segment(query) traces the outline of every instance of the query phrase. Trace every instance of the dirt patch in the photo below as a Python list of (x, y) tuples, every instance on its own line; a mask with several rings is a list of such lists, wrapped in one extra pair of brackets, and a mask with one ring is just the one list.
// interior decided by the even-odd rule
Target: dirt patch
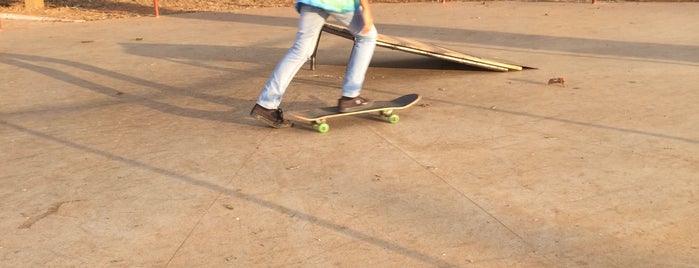
[[(53, 0), (45, 2), (46, 8), (42, 10), (25, 10), (22, 0), (0, 0), (0, 13), (8, 13), (66, 19), (94, 20), (146, 16), (153, 16), (154, 10), (152, 0)], [(208, 0), (159, 0), (160, 14), (167, 14), (202, 11), (231, 11), (250, 8), (290, 6), (296, 1), (292, 0), (230, 0), (226, 1)], [(378, 3), (434, 2), (436, 1), (404, 0), (378, 0), (371, 2)]]

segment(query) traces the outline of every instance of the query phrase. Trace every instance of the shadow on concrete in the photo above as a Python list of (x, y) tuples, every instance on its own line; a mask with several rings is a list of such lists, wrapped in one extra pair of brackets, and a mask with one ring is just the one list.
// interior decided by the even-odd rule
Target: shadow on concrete
[(372, 61), (371, 66), (372, 67), (399, 69), (443, 70), (458, 70), (474, 72), (486, 72), (487, 70), (481, 68), (443, 60), (432, 58), (411, 55), (404, 58), (396, 59), (383, 59), (379, 58)]
[[(161, 59), (172, 59), (179, 58), (183, 62), (198, 62), (210, 60), (218, 60), (239, 61), (255, 63), (260, 63), (261, 59), (268, 58), (260, 55), (278, 54), (281, 59), (287, 49), (259, 47), (243, 47), (195, 45), (147, 44), (133, 43), (121, 44), (128, 53), (134, 54), (146, 57), (153, 57)], [(372, 67), (394, 68), (398, 66), (402, 68), (429, 69), (441, 69), (472, 70), (483, 71), (479, 69), (471, 69), (467, 66), (419, 56), (414, 58), (407, 58), (384, 60), (372, 60)], [(547, 116), (539, 115), (518, 111), (497, 110), (501, 112), (516, 115), (602, 129), (668, 139), (697, 144), (699, 141), (689, 138), (645, 131), (622, 128)], [(306, 79), (295, 78), (293, 82), (305, 83), (332, 88), (339, 86)], [(452, 105), (481, 109), (490, 111), (491, 107), (481, 107), (468, 104), (442, 101)], [(293, 107), (311, 108), (318, 105), (317, 103), (294, 103)], [(330, 59), (326, 64), (342, 66), (346, 63)], [(364, 89), (395, 95), (393, 92), (367, 87)], [(276, 61), (268, 61), (264, 64), (276, 64)], [(424, 75), (429, 76), (426, 71)], [(441, 100), (431, 100), (437, 102)]]
[[(675, 136), (661, 133), (656, 133), (648, 131), (623, 128), (612, 126), (598, 124), (548, 116), (539, 115), (525, 112), (499, 109), (497, 109), (497, 112), (518, 116), (522, 116), (537, 119), (581, 126), (630, 134), (634, 134), (683, 142), (694, 144), (699, 144), (699, 140), (686, 137)], [(465, 103), (460, 103), (446, 100), (432, 99), (428, 97), (424, 97), (422, 100), (434, 102), (439, 102), (455, 106), (459, 106), (488, 111), (492, 112), (493, 110), (491, 107), (481, 106)], [(365, 88), (369, 90), (389, 94), (394, 92), (387, 91), (375, 88)]]
[[(597, 39), (551, 36), (515, 33), (434, 27), (415, 25), (382, 24), (378, 21), (377, 26), (380, 33), (389, 35), (416, 39), (431, 40), (436, 43), (441, 42), (456, 42), (461, 43), (515, 48), (546, 51), (551, 51), (578, 54), (598, 55), (612, 57), (626, 57), (653, 60), (699, 63), (699, 45), (680, 45), (642, 42), (633, 42)], [(297, 19), (292, 18), (257, 15), (212, 12), (185, 14), (172, 15), (176, 17), (190, 19), (213, 20), (273, 26), (296, 27)]]
[[(275, 66), (287, 52), (287, 48), (256, 47), (222, 46), (218, 45), (178, 44), (131, 43), (120, 43), (126, 53), (136, 55), (174, 61), (199, 67), (221, 71), (240, 72), (240, 70), (224, 69), (223, 68), (198, 63), (202, 61), (231, 61), (270, 65)], [(483, 69), (426, 57), (405, 54), (406, 57), (397, 58), (389, 56), (394, 52), (385, 50), (381, 51), (376, 50), (373, 58), (370, 67), (377, 67), (401, 69), (455, 70), (474, 71), (484, 71)], [(346, 66), (350, 53), (351, 43), (347, 43), (348, 53), (336, 53), (332, 55), (325, 51), (319, 51), (319, 65)], [(310, 68), (310, 62), (301, 68)], [(328, 35), (331, 39), (336, 37)]]
[[(32, 111), (30, 113), (38, 113), (74, 110), (123, 103), (133, 103), (166, 113), (185, 117), (241, 124), (252, 124), (251, 120), (247, 120), (247, 108), (252, 107), (253, 101), (214, 95), (195, 91), (191, 89), (180, 88), (161, 83), (123, 74), (95, 66), (74, 61), (29, 55), (0, 53), (0, 62), (13, 66), (35, 72), (60, 81), (75, 85), (112, 98), (114, 100), (96, 104), (88, 104), (78, 107), (50, 107)], [(109, 85), (92, 81), (86, 77), (73, 74), (65, 69), (73, 68), (91, 73), (97, 76), (103, 76), (135, 84), (150, 89), (162, 91), (162, 93), (148, 95), (128, 93)], [(195, 98), (209, 102), (232, 107), (232, 111), (211, 111), (188, 108), (157, 101), (159, 96), (174, 94)], [(56, 64), (64, 67), (58, 68), (44, 66), (45, 63)]]
[(399, 245), (383, 239), (371, 236), (362, 232), (337, 223), (308, 214), (298, 210), (292, 209), (240, 191), (185, 175), (117, 155), (53, 136), (8, 122), (0, 120), (0, 124), (20, 132), (42, 139), (85, 152), (107, 158), (129, 166), (145, 170), (190, 184), (195, 186), (204, 188), (224, 194), (231, 197), (240, 199), (277, 212), (286, 215), (292, 215), (299, 219), (306, 221), (310, 223), (348, 237), (371, 244), (376, 246), (424, 263), (430, 266), (441, 267), (455, 267), (456, 265), (419, 251)]

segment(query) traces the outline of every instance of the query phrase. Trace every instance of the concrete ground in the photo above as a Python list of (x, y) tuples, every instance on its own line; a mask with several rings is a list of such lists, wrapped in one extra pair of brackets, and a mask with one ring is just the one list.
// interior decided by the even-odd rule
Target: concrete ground
[[(363, 94), (374, 99), (387, 99), (414, 92), (424, 95), (422, 104), (400, 112), (401, 122), (395, 125), (361, 116), (332, 120), (330, 133), (320, 134), (305, 125), (279, 130), (265, 127), (247, 116), (265, 80), (293, 40), (297, 14), (290, 8), (251, 9), (240, 13), (202, 13), (78, 23), (39, 22), (4, 20), (0, 40), (0, 267), (220, 267), (224, 266), (421, 267), (699, 267), (699, 31), (697, 3), (601, 3), (461, 2), (457, 3), (375, 4), (374, 10), (380, 33), (438, 44), (462, 52), (525, 64), (539, 69), (502, 73), (477, 70), (381, 48), (375, 53)], [(336, 100), (351, 44), (342, 38), (324, 34), (319, 53), (319, 70), (311, 71), (305, 66), (295, 78), (282, 105), (288, 111), (330, 105)], [(554, 77), (565, 77), (565, 84), (546, 84)]]

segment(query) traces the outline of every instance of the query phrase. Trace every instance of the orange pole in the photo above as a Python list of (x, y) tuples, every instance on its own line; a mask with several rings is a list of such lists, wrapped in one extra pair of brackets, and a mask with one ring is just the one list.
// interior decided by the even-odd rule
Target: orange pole
[(155, 17), (159, 17), (159, 5), (158, 0), (153, 0), (154, 2), (154, 9)]

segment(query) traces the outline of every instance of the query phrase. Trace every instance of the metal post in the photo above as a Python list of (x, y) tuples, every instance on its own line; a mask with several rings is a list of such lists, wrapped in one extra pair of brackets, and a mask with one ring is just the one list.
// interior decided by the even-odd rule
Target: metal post
[(319, 33), (315, 48), (313, 54), (311, 55), (310, 62), (310, 69), (312, 70), (316, 70), (316, 64), (317, 52), (319, 45), (319, 44), (323, 30)]

